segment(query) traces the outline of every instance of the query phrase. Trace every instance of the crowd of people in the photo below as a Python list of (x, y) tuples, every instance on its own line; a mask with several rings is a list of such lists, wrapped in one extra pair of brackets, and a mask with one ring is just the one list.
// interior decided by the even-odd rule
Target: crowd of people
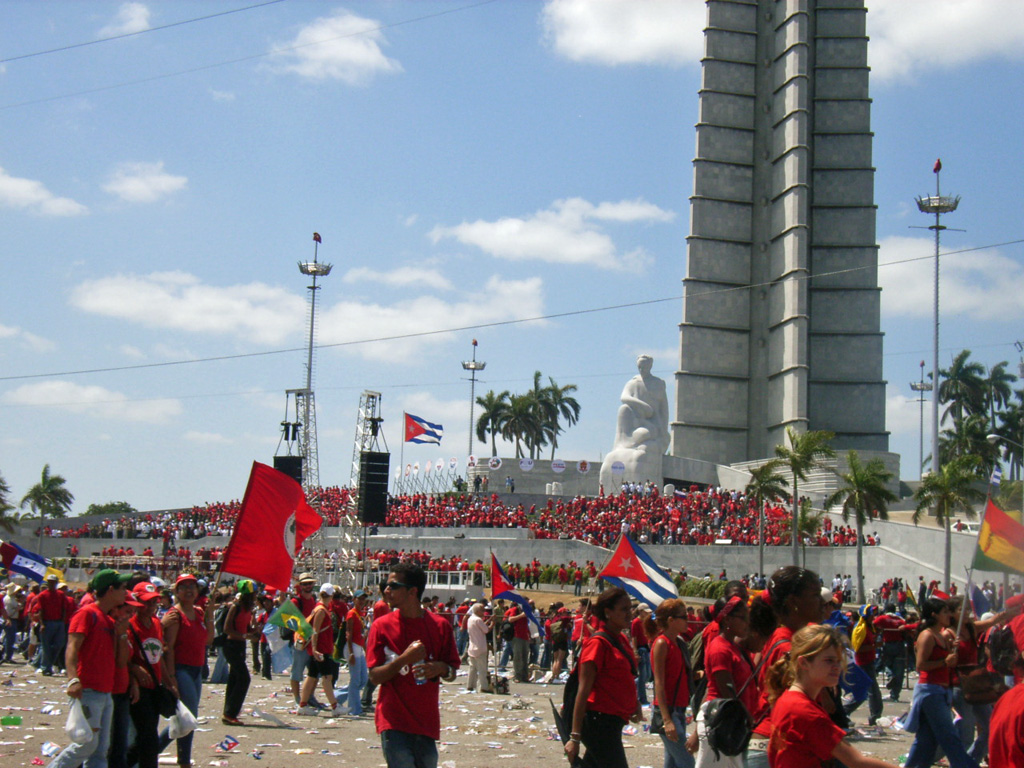
[[(613, 543), (625, 525), (642, 544), (758, 544), (758, 505), (739, 491), (720, 488), (699, 489), (695, 486), (669, 497), (661, 496), (653, 486), (637, 486), (615, 495), (549, 500), (542, 506), (514, 503), (515, 495), (458, 493), (445, 495), (400, 495), (389, 498), (386, 525), (396, 527), (490, 528), (527, 528), (535, 538), (571, 538), (607, 547)], [(49, 524), (40, 531), (49, 538), (105, 538), (125, 541), (114, 548), (128, 550), (131, 540), (143, 539), (163, 542), (155, 546), (157, 556), (186, 556), (179, 542), (211, 536), (230, 536), (240, 508), (240, 502), (209, 503), (186, 510), (142, 513), (66, 527)], [(336, 526), (350, 508), (351, 498), (348, 488), (330, 487), (315, 489), (308, 494), (310, 503), (321, 512), (327, 526)], [(805, 540), (807, 546), (855, 546), (858, 538), (854, 527), (835, 524), (826, 516), (819, 531)], [(764, 544), (780, 546), (788, 544), (789, 507), (770, 503), (765, 506)], [(877, 532), (864, 534), (864, 545), (881, 544)]]

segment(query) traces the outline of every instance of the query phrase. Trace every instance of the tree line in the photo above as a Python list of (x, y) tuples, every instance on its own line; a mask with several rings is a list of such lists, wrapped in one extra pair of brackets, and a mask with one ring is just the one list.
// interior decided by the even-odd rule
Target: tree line
[(492, 456), (497, 456), (496, 439), (500, 437), (514, 444), (517, 458), (529, 457), (540, 460), (542, 449), (550, 445), (553, 460), (558, 446), (558, 436), (570, 427), (578, 422), (581, 408), (578, 402), (571, 394), (578, 390), (575, 384), (560, 385), (549, 375), (547, 385), (542, 385), (542, 373), (535, 371), (532, 388), (521, 394), (512, 394), (508, 389), (498, 393), (492, 390), (476, 398), (476, 402), (483, 410), (476, 422), (475, 431), (477, 439), (485, 443), (490, 439)]

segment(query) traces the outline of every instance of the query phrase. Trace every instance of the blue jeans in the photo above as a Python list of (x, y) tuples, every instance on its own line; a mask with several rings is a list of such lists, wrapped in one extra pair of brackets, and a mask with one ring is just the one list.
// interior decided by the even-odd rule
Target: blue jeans
[(513, 640), (509, 640), (505, 641), (499, 663), (499, 670), (506, 671), (509, 660), (512, 656), (513, 646)]
[(652, 678), (652, 674), (650, 660), (650, 648), (647, 646), (639, 646), (637, 650), (637, 668), (638, 672), (636, 682), (637, 692), (639, 703), (644, 705), (648, 704), (646, 685)]
[(672, 718), (679, 740), (674, 742), (661, 733), (660, 737), (665, 748), (663, 768), (694, 768), (695, 762), (694, 756), (687, 751), (685, 744), (687, 738), (685, 708), (677, 708), (672, 709)]
[(15, 648), (19, 620), (8, 618), (3, 628), (4, 632), (3, 660), (10, 662), (12, 661)]
[(970, 704), (964, 699), (962, 689), (958, 687), (953, 689), (953, 706), (961, 716), (960, 721), (956, 723), (957, 730), (969, 756), (978, 761), (983, 759), (988, 755), (989, 732), (989, 723), (993, 708), (993, 704)]
[(437, 768), (438, 756), (436, 741), (428, 736), (407, 733), (395, 730), (385, 730), (380, 733), (382, 748), (388, 768)]
[(53, 664), (57, 660), (57, 656), (64, 647), (66, 639), (66, 626), (63, 620), (49, 620), (43, 622), (41, 633), (41, 646), (42, 660), (41, 665), (44, 673), (53, 673)]
[[(874, 662), (862, 665), (858, 665), (870, 679), (870, 681), (867, 691), (867, 698), (869, 705), (869, 719), (868, 724), (873, 725), (878, 718), (882, 716), (883, 704), (880, 689), (877, 682), (877, 675)], [(864, 700), (856, 700), (844, 706), (844, 711), (849, 717)]]
[(87, 719), (96, 735), (88, 744), (70, 744), (52, 760), (47, 768), (75, 768), (81, 764), (85, 768), (106, 768), (113, 708), (112, 695), (83, 687), (81, 700)]
[(931, 692), (939, 686), (929, 685), (923, 686), (919, 683), (915, 690), (912, 711), (915, 707), (919, 710), (916, 737), (907, 756), (904, 768), (925, 768), (933, 764), (938, 746), (942, 747), (952, 768), (979, 768), (977, 761), (968, 755), (953, 724), (951, 705), (951, 694), (941, 691)]
[(108, 756), (108, 762), (109, 768), (128, 768), (127, 755), (129, 744), (129, 733), (131, 720), (130, 713), (130, 698), (128, 692), (112, 695), (113, 706), (111, 722), (110, 741)]
[[(202, 685), (202, 667), (176, 664), (175, 669), (175, 676), (179, 692), (179, 699), (192, 714), (197, 717)], [(191, 761), (191, 754), (194, 731), (186, 736), (177, 740), (177, 761), (179, 765), (189, 765)], [(164, 750), (171, 740), (166, 729), (160, 733), (158, 754)]]
[(368, 681), (368, 671), (365, 653), (357, 651), (354, 663), (349, 665), (349, 680), (347, 694), (348, 711), (350, 715), (358, 715), (362, 713), (363, 709), (361, 696), (362, 690)]

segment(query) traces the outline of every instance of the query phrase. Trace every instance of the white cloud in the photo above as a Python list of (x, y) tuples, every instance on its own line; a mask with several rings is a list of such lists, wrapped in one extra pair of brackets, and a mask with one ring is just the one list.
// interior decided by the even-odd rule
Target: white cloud
[(120, 163), (111, 174), (109, 181), (102, 186), (104, 190), (119, 197), (126, 202), (137, 203), (150, 203), (184, 189), (187, 185), (188, 177), (172, 175), (164, 171), (164, 163), (160, 161), (155, 163), (137, 162)]
[(547, 40), (558, 54), (572, 61), (610, 65), (631, 64), (688, 65), (698, 63), (703, 53), (703, 30), (706, 24), (706, 4), (697, 0), (550, 0), (541, 12), (541, 23)]
[(1024, 54), (1024, 17), (1018, 0), (874, 0), (870, 3), (867, 21), (870, 38), (869, 61), (873, 76), (883, 80), (906, 79), (924, 70), (951, 69), (979, 60), (1006, 59), (1020, 60)]
[(233, 442), (221, 434), (191, 430), (186, 432), (183, 437), (186, 441), (198, 444), (209, 445), (228, 445)]
[(49, 340), (15, 326), (7, 326), (0, 324), (0, 340), (9, 339), (17, 341), (24, 347), (36, 352), (49, 352), (56, 348), (56, 344)]
[[(897, 384), (893, 383), (887, 387), (886, 408), (886, 428), (894, 435), (909, 435), (918, 436), (921, 428), (921, 414), (920, 405), (917, 399), (901, 392), (900, 389), (908, 389), (907, 384)], [(924, 425), (926, 437), (930, 432), (930, 404), (926, 402), (924, 408)]]
[(101, 37), (108, 37), (136, 33), (150, 29), (150, 11), (143, 3), (133, 2), (126, 2), (121, 5), (116, 16), (108, 25), (101, 29), (99, 33)]
[(332, 16), (319, 18), (301, 29), (292, 41), (276, 46), (274, 56), (282, 70), (315, 80), (340, 80), (351, 85), (365, 85), (377, 74), (397, 73), (403, 71), (400, 63), (385, 56), (380, 45), (385, 42), (379, 21), (357, 16), (342, 9)]
[(277, 344), (302, 327), (305, 321), (306, 308), (304, 299), (281, 288), (255, 283), (222, 287), (202, 285), (196, 276), (177, 271), (135, 275), (122, 275), (86, 281), (73, 289), (70, 304), (86, 312), (126, 320), (150, 327), (179, 329), (195, 333), (234, 334), (263, 344)]
[(662, 222), (671, 220), (675, 215), (642, 200), (602, 203), (596, 206), (580, 197), (555, 201), (551, 208), (537, 212), (526, 218), (505, 217), (492, 222), (479, 220), (450, 227), (436, 226), (428, 235), (435, 244), (443, 238), (452, 238), (466, 245), (472, 245), (496, 257), (517, 261), (532, 260), (563, 264), (584, 264), (606, 269), (640, 268), (649, 260), (646, 253), (640, 248), (621, 254), (609, 234), (594, 225), (594, 221), (629, 222), (649, 221)]
[(118, 347), (119, 351), (127, 357), (135, 359), (144, 359), (146, 356), (144, 352), (135, 346), (126, 344), (123, 344)]
[[(392, 306), (357, 302), (342, 302), (326, 309), (320, 316), (318, 335), (321, 344), (335, 344), (371, 338), (396, 337), (438, 329), (467, 327), (482, 324), (543, 316), (542, 282), (540, 278), (506, 281), (495, 275), (481, 289), (474, 290), (464, 301), (447, 302), (429, 295), (406, 299)], [(453, 334), (439, 333), (411, 338), (352, 345), (348, 350), (370, 359), (398, 361), (405, 356), (415, 356), (429, 346), (449, 341)], [(479, 301), (481, 295), (487, 297), (487, 301)]]
[[(943, 318), (962, 316), (981, 321), (1012, 321), (1024, 317), (1024, 267), (994, 249), (946, 255), (940, 259), (940, 306)], [(882, 287), (882, 312), (887, 316), (927, 318), (932, 317), (934, 296), (934, 262), (932, 258), (923, 258), (935, 253), (932, 239), (895, 236), (880, 240), (878, 281)]]
[(212, 89), (210, 89), (210, 94), (214, 101), (221, 101), (223, 102), (234, 101), (236, 97), (234, 93)]
[(69, 198), (57, 197), (52, 193), (39, 181), (11, 176), (0, 167), (0, 207), (20, 209), (47, 216), (74, 216), (88, 213), (87, 207)]
[(64, 381), (45, 381), (21, 386), (0, 395), (0, 401), (8, 405), (58, 408), (69, 412), (119, 422), (164, 423), (183, 412), (179, 400), (169, 398), (137, 401), (131, 401), (123, 394), (98, 386), (84, 386)]
[(350, 284), (361, 282), (375, 282), (391, 287), (404, 287), (409, 286), (447, 290), (452, 288), (451, 282), (438, 271), (414, 267), (403, 267), (387, 272), (378, 271), (365, 267), (357, 267), (349, 270), (344, 276), (343, 281)]

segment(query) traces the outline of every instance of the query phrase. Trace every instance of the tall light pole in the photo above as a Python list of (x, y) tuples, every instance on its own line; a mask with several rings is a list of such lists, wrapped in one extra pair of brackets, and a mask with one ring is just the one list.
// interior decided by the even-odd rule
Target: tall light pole
[(462, 364), (463, 369), (471, 372), (471, 390), (469, 420), (469, 427), (468, 450), (467, 457), (473, 455), (474, 425), (474, 415), (475, 393), (476, 372), (484, 370), (487, 362), (476, 360), (476, 354), (478, 343), (477, 339), (472, 339), (472, 346), (473, 348), (471, 361), (463, 361)]
[(292, 390), (296, 395), (296, 411), (301, 414), (302, 429), (300, 454), (303, 458), (303, 488), (308, 492), (314, 487), (319, 486), (319, 476), (315, 400), (312, 386), (313, 374), (315, 327), (316, 293), (321, 288), (317, 284), (317, 277), (327, 277), (333, 268), (331, 264), (318, 262), (318, 245), (322, 243), (321, 235), (313, 232), (314, 258), (312, 262), (299, 262), (298, 267), (301, 273), (312, 277), (312, 281), (308, 288), (310, 292), (310, 320), (309, 325), (306, 385), (305, 390)]
[(936, 191), (934, 196), (923, 196), (915, 199), (920, 211), (934, 216), (934, 224), (928, 227), (934, 234), (935, 247), (934, 268), (933, 342), (931, 447), (932, 451), (931, 472), (936, 475), (940, 472), (939, 453), (939, 366), (938, 362), (939, 350), (939, 337), (940, 233), (947, 228), (941, 224), (941, 214), (955, 212), (960, 201), (960, 196), (942, 196), (940, 190), (940, 173), (942, 168), (941, 159), (937, 159), (933, 169), (936, 179)]
[(925, 382), (924, 375), (925, 361), (921, 361), (920, 366), (920, 382), (911, 382), (910, 387), (918, 396), (920, 416), (919, 439), (919, 475), (923, 474), (923, 418), (925, 398), (924, 393), (933, 390), (932, 384)]

